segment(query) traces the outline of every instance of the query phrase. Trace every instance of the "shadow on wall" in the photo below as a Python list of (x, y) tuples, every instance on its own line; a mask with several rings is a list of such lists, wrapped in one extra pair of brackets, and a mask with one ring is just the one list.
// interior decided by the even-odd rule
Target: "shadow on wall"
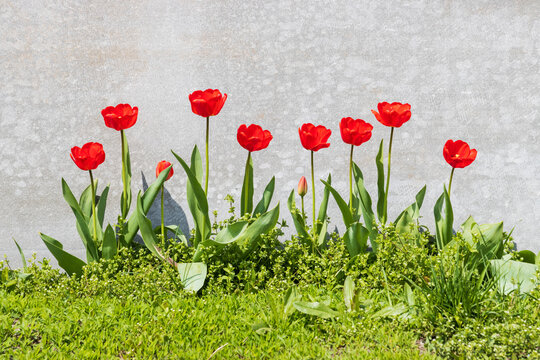
[[(172, 198), (165, 185), (164, 201), (165, 225), (177, 225), (189, 240), (190, 230), (185, 213), (181, 206)], [(151, 221), (154, 226), (161, 224), (161, 210), (160, 206), (161, 202), (161, 192), (160, 192), (146, 215)], [(148, 190), (148, 184), (143, 172), (141, 172), (143, 191)], [(137, 234), (135, 241), (143, 243), (140, 234)]]

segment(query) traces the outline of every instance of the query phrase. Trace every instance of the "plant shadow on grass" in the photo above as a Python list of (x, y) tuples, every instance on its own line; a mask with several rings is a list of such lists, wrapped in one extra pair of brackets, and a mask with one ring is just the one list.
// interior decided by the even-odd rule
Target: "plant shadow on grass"
[[(172, 197), (170, 193), (167, 189), (167, 184), (165, 185), (164, 200), (164, 205), (165, 225), (175, 225), (179, 226), (183, 233), (187, 236), (190, 234), (190, 229), (186, 215), (183, 209)], [(146, 216), (151, 220), (152, 224), (161, 224), (161, 191), (160, 191)], [(147, 190), (149, 186), (144, 174), (141, 170), (141, 175), (143, 191)], [(136, 243), (144, 244), (142, 238), (138, 232), (135, 238)]]

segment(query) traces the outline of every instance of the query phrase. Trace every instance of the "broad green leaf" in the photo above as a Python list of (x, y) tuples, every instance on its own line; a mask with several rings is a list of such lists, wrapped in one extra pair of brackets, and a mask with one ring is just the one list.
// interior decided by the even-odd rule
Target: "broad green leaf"
[(99, 200), (96, 205), (97, 209), (96, 208), (98, 223), (101, 229), (102, 227), (103, 229), (106, 206), (110, 185), (107, 185), (100, 195)]
[(295, 307), (293, 306), (294, 302), (300, 301), (302, 297), (302, 296), (298, 291), (296, 287), (297, 286), (291, 286), (286, 292), (284, 297), (283, 306), (283, 314), (284, 318), (288, 317), (290, 315), (295, 311)]
[[(449, 196), (445, 185), (444, 191), (441, 195), (436, 202), (434, 209), (434, 213), (436, 230), (436, 236), (437, 246), (440, 251), (452, 240), (453, 232), (453, 214), (452, 207)], [(442, 210), (443, 204), (445, 206), (444, 215)]]
[(155, 234), (152, 229), (152, 225), (150, 220), (146, 217), (144, 211), (140, 191), (137, 197), (137, 206), (135, 214), (136, 214), (142, 238), (145, 245), (150, 250), (152, 254), (161, 259), (165, 259), (156, 248), (158, 242)]
[(540, 269), (540, 250), (536, 256), (535, 263)]
[(297, 310), (301, 312), (309, 315), (313, 315), (325, 319), (332, 318), (338, 316), (339, 314), (338, 312), (332, 309), (327, 305), (323, 303), (319, 302), (311, 302), (297, 301), (292, 304)]
[(56, 259), (60, 267), (66, 271), (70, 276), (74, 274), (78, 276), (82, 275), (82, 269), (86, 264), (80, 259), (64, 251), (62, 244), (58, 241), (44, 234), (40, 233), (40, 236), (49, 250), (53, 255)]
[(305, 239), (309, 239), (308, 231), (306, 228), (304, 220), (302, 217), (300, 210), (296, 208), (294, 197), (294, 190), (292, 190), (289, 196), (287, 205), (292, 217), (298, 236), (299, 236)]
[(503, 253), (503, 222), (493, 224), (486, 224), (478, 225), (472, 229), (475, 234), (477, 229), (479, 236), (479, 240), (477, 244), (477, 249), (480, 255), (481, 255), (486, 259), (497, 259), (501, 257)]
[[(321, 228), (325, 222), (327, 217), (327, 211), (329, 196), (329, 189), (325, 187), (324, 189), (323, 196), (319, 209), (318, 216), (318, 220), (317, 225), (316, 234), (321, 234), (322, 228)], [(329, 174), (327, 179), (327, 183), (331, 185), (331, 175)]]
[[(165, 226), (166, 234), (167, 237), (167, 232), (172, 232), (174, 235), (175, 239), (179, 240), (186, 245), (188, 245), (188, 242), (186, 237), (179, 226), (175, 225), (168, 225)], [(157, 226), (153, 229), (155, 233), (161, 233), (161, 226)]]
[(355, 285), (354, 281), (351, 276), (347, 276), (345, 280), (343, 289), (344, 299), (345, 304), (349, 312), (353, 311), (355, 307), (354, 301), (355, 295)]
[(317, 236), (317, 244), (319, 247), (324, 245), (326, 241), (327, 231), (327, 220), (325, 219), (319, 232)]
[(180, 278), (184, 288), (186, 291), (195, 292), (201, 289), (204, 285), (205, 279), (207, 275), (207, 265), (201, 262), (195, 262), (193, 263), (181, 263), (177, 264), (177, 268), (180, 275)]
[(396, 224), (400, 222), (400, 219), (402, 223), (404, 222), (401, 219), (405, 214), (406, 212), (409, 216), (407, 217), (413, 221), (411, 222), (415, 222), (419, 217), (420, 213), (419, 213), (421, 206), (422, 206), (426, 191), (426, 184), (417, 194), (415, 198), (415, 202), (405, 209), (398, 217), (395, 222)]
[(322, 183), (328, 188), (330, 192), (333, 196), (337, 203), (342, 215), (345, 226), (348, 227), (353, 223), (353, 218), (350, 209), (348, 205), (339, 194), (328, 182), (321, 180)]
[(124, 164), (123, 173), (123, 180), (125, 187), (125, 192), (123, 191), (121, 197), (121, 208), (122, 216), (125, 220), (129, 211), (132, 199), (131, 182), (131, 177), (132, 175), (131, 170), (130, 155), (129, 148), (126, 136), (125, 131), (121, 131), (121, 136), (123, 149), (122, 150), (123, 154), (123, 158), (122, 160)]
[(247, 213), (251, 213), (253, 208), (253, 162), (251, 157), (251, 153), (249, 153), (245, 171), (242, 189), (241, 198), (241, 210), (240, 217)]
[(267, 233), (274, 228), (277, 223), (279, 216), (279, 202), (275, 208), (262, 215), (246, 228), (244, 232), (238, 236), (237, 240), (240, 244), (244, 243), (246, 244), (250, 244), (254, 242), (263, 234)]
[(364, 220), (364, 224), (365, 228), (369, 231), (369, 236), (372, 247), (374, 252), (377, 252), (377, 248), (378, 248), (376, 240), (378, 235), (378, 231), (377, 227), (375, 223), (375, 215), (372, 209), (372, 202), (371, 198), (364, 185), (363, 175), (359, 167), (353, 162), (353, 172), (355, 180), (355, 184), (359, 197), (359, 204)]
[(268, 209), (270, 205), (271, 200), (273, 196), (275, 184), (275, 177), (273, 177), (267, 185), (263, 193), (263, 195), (261, 199), (255, 208), (252, 215), (255, 216), (258, 214), (262, 214), (268, 211)]
[(522, 250), (518, 252), (518, 255), (523, 259), (522, 261), (527, 263), (534, 264), (536, 263), (536, 256), (532, 251), (528, 250)]
[(386, 306), (372, 315), (371, 317), (375, 319), (377, 318), (388, 317), (392, 318), (400, 316), (405, 315), (408, 311), (409, 310), (407, 305), (403, 303), (398, 303), (398, 304)]
[(348, 227), (343, 237), (345, 243), (351, 258), (359, 254), (366, 252), (367, 246), (367, 242), (369, 235), (369, 231), (359, 223), (355, 223)]
[(191, 164), (190, 168), (193, 173), (200, 184), (202, 184), (203, 176), (203, 170), (201, 154), (200, 153), (197, 146), (195, 145), (192, 151), (191, 158)]
[(533, 264), (518, 261), (495, 259), (490, 261), (490, 267), (497, 281), (499, 291), (504, 294), (508, 294), (515, 290), (519, 289), (519, 293), (528, 293), (536, 287), (538, 283), (538, 279), (536, 274), (538, 270), (537, 266)]
[[(92, 187), (90, 184), (82, 193), (79, 200), (79, 205), (82, 212), (85, 216), (86, 219), (89, 219), (92, 214)], [(94, 180), (94, 185), (97, 190), (98, 180)]]
[(76, 212), (80, 214), (81, 215), (83, 219), (87, 220), (81, 208), (80, 207), (78, 202), (74, 196), (66, 181), (62, 178), (62, 190), (63, 196), (66, 201), (71, 208), (74, 213)]
[[(197, 245), (204, 240), (201, 232), (204, 223), (206, 228), (205, 217), (197, 205), (197, 202), (192, 185), (189, 180), (186, 185), (187, 189), (187, 199), (188, 205), (194, 221), (195, 233), (195, 239), (194, 244)], [(194, 146), (191, 156), (191, 163), (190, 168), (195, 177), (200, 186), (202, 182), (203, 173), (201, 156), (197, 146)]]
[(117, 252), (117, 244), (116, 235), (114, 230), (110, 224), (106, 228), (103, 237), (103, 242), (102, 257), (107, 260), (110, 260), (114, 258)]
[(377, 179), (378, 193), (377, 210), (378, 218), (381, 223), (385, 223), (386, 218), (386, 214), (384, 214), (384, 206), (386, 201), (385, 196), (385, 181), (384, 177), (383, 154), (383, 139), (381, 139), (379, 149), (375, 160), (377, 169)]
[[(142, 195), (141, 199), (143, 214), (146, 214), (149, 210), (156, 197), (160, 190), (168, 175), (171, 170), (172, 166), (171, 166), (161, 172), (157, 178), (148, 188)], [(139, 229), (139, 225), (137, 216), (134, 212), (130, 217), (127, 223), (127, 231), (125, 236), (125, 240), (128, 245), (132, 242)]]
[(23, 252), (21, 248), (15, 239), (13, 239), (18, 249), (21, 259), (24, 271), (28, 271), (27, 263)]
[(396, 224), (395, 225), (396, 229), (399, 233), (406, 234), (411, 233), (411, 231), (413, 235), (418, 235), (419, 233), (416, 225), (414, 220), (411, 215), (408, 211), (403, 211), (400, 215), (396, 220)]
[(238, 240), (239, 236), (244, 232), (248, 226), (249, 222), (247, 221), (239, 221), (229, 225), (218, 233), (213, 241), (220, 244), (226, 244), (231, 243)]

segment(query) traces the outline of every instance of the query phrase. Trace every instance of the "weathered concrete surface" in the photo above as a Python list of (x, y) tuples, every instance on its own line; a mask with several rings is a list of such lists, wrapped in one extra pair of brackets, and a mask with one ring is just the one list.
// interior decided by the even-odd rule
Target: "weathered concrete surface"
[[(537, 0), (505, 1), (274, 1), (258, 2), (242, 1), (30, 1), (0, 0), (0, 198), (4, 209), (0, 214), (0, 254), (7, 254), (16, 266), (19, 258), (10, 237), (16, 237), (27, 254), (51, 257), (38, 235), (38, 230), (63, 241), (67, 250), (83, 256), (82, 246), (75, 229), (73, 215), (61, 196), (60, 179), (64, 177), (77, 194), (88, 184), (88, 176), (74, 165), (68, 155), (71, 147), (93, 140), (104, 143), (107, 160), (95, 173), (102, 183), (110, 182), (112, 187), (108, 216), (112, 221), (118, 211), (120, 190), (120, 134), (104, 125), (99, 111), (106, 106), (126, 101), (141, 108), (138, 123), (126, 132), (131, 146), (135, 189), (142, 187), (141, 172), (152, 181), (157, 161), (171, 159), (170, 148), (187, 158), (194, 143), (204, 148), (204, 120), (191, 113), (187, 96), (192, 90), (218, 87), (230, 95), (220, 115), (212, 120), (210, 206), (226, 216), (227, 203), (222, 199), (229, 193), (238, 198), (246, 153), (236, 142), (236, 128), (243, 123), (257, 123), (271, 130), (275, 137), (268, 150), (254, 154), (257, 194), (274, 173), (277, 179), (277, 197), (284, 206), (288, 193), (309, 170), (309, 153), (300, 146), (297, 129), (304, 122), (322, 123), (332, 128), (331, 147), (316, 153), (316, 177), (324, 177), (331, 171), (337, 188), (346, 194), (348, 147), (340, 140), (338, 122), (344, 115), (362, 118), (375, 124), (373, 139), (356, 151), (355, 160), (362, 166), (372, 195), (376, 192), (374, 159), (380, 138), (388, 139), (389, 130), (375, 121), (370, 111), (380, 101), (403, 101), (412, 104), (413, 118), (395, 133), (390, 194), (391, 218), (411, 202), (417, 190), (426, 183), (429, 189), (423, 211), (424, 223), (433, 224), (432, 206), (451, 170), (442, 158), (442, 146), (447, 139), (463, 139), (479, 150), (478, 159), (468, 168), (455, 172), (452, 197), (458, 225), (472, 213), (480, 223), (504, 220), (506, 230), (515, 227), (514, 235), (520, 248), (540, 249), (538, 222), (540, 215), (540, 145), (539, 141), (540, 93), (540, 4)], [(185, 201), (185, 177), (178, 165), (176, 175), (166, 184), (171, 195), (167, 222), (181, 222), (183, 208), (192, 224)], [(331, 210), (333, 223), (341, 222), (333, 200)], [(281, 216), (291, 221), (285, 205)]]

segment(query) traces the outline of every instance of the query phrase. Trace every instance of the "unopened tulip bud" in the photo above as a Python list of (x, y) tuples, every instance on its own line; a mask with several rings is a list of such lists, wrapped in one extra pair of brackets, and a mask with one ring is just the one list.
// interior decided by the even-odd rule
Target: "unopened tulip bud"
[(307, 182), (305, 177), (303, 176), (302, 176), (299, 182), (298, 187), (298, 194), (302, 197), (306, 195), (308, 190)]

